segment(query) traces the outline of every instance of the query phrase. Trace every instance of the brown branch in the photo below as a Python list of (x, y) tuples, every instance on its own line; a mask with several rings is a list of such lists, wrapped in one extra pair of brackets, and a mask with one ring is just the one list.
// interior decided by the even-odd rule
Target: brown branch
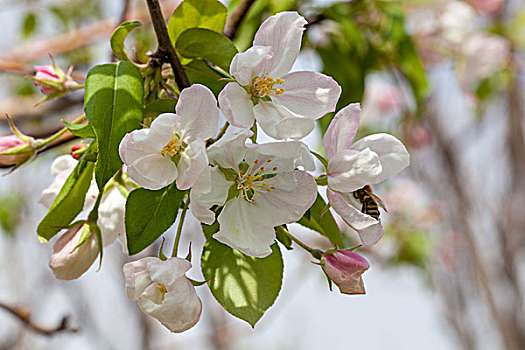
[(147, 3), (150, 15), (158, 41), (158, 45), (157, 54), (162, 57), (165, 61), (171, 65), (174, 73), (176, 83), (180, 90), (190, 86), (189, 81), (179, 60), (175, 50), (170, 40), (166, 25), (158, 0), (147, 0)]
[(232, 13), (223, 33), (223, 35), (227, 37), (232, 40), (234, 39), (241, 24), (244, 19), (249, 11), (252, 5), (254, 4), (255, 0), (243, 0)]
[(54, 328), (47, 328), (34, 323), (31, 320), (31, 314), (29, 310), (19, 307), (14, 307), (0, 302), (0, 308), (5, 310), (20, 320), (24, 325), (28, 329), (39, 334), (47, 336), (51, 336), (61, 332), (65, 332), (76, 333), (79, 329), (69, 326), (69, 316), (64, 316), (59, 324)]

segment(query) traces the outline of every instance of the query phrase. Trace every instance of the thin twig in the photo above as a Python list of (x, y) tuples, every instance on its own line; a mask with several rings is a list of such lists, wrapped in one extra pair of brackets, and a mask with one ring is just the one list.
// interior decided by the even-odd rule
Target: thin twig
[(223, 33), (225, 36), (232, 40), (234, 39), (241, 24), (244, 19), (249, 11), (252, 5), (254, 4), (255, 0), (243, 0), (238, 6), (232, 13), (230, 19), (226, 25), (225, 29)]
[(158, 41), (158, 48), (157, 52), (165, 61), (171, 65), (175, 76), (175, 80), (180, 90), (190, 86), (189, 81), (180, 62), (169, 37), (165, 22), (158, 0), (147, 0), (147, 3), (151, 18)]
[(0, 308), (5, 310), (17, 318), (23, 323), (26, 328), (35, 332), (39, 334), (47, 336), (51, 336), (56, 334), (60, 332), (65, 332), (76, 333), (79, 329), (69, 326), (69, 317), (64, 316), (58, 326), (54, 328), (47, 328), (31, 322), (31, 314), (29, 310), (18, 307), (14, 307), (0, 302)]
[(181, 214), (179, 221), (178, 229), (177, 230), (174, 244), (172, 252), (172, 257), (176, 257), (181, 236), (183, 224), (185, 219), (186, 213), (188, 209), (190, 201), (190, 197), (188, 196)]

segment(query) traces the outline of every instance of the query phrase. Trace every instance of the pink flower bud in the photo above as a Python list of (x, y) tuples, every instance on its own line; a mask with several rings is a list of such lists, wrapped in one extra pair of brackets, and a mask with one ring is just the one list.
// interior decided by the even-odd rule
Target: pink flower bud
[(77, 247), (84, 230), (90, 230), (87, 225), (80, 224), (69, 229), (57, 240), (53, 247), (53, 253), (50, 260), (49, 265), (57, 279), (69, 280), (76, 279), (86, 272), (96, 259), (99, 253), (96, 235), (92, 234), (83, 244)]
[(77, 160), (79, 160), (82, 156), (87, 147), (86, 145), (76, 145), (72, 147), (70, 153), (73, 158)]
[(324, 271), (329, 278), (339, 287), (341, 293), (346, 294), (365, 294), (365, 290), (362, 278), (361, 276), (370, 266), (366, 259), (365, 259), (356, 253), (344, 250), (338, 250), (335, 252), (325, 256), (325, 260), (321, 263)]
[(486, 14), (493, 14), (497, 12), (502, 8), (504, 1), (502, 0), (468, 0), (469, 3), (478, 10)]
[(16, 135), (10, 135), (6, 136), (0, 136), (0, 164), (5, 166), (18, 164), (24, 161), (29, 158), (32, 154), (30, 151), (29, 147), (25, 147), (27, 143), (18, 138)]
[(49, 65), (45, 66), (34, 66), (36, 73), (34, 77), (36, 86), (42, 86), (41, 92), (46, 95), (48, 95), (57, 91), (56, 87), (53, 85), (59, 84), (63, 84), (60, 78), (57, 74), (53, 66)]

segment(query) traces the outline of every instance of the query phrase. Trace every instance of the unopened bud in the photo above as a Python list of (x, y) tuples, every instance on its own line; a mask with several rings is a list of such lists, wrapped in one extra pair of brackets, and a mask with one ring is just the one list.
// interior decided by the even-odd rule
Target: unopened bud
[(54, 93), (61, 90), (62, 84), (62, 80), (56, 72), (54, 67), (50, 65), (46, 65), (44, 66), (35, 66), (36, 75), (33, 78), (36, 86), (41, 86), (41, 92), (46, 95)]
[(73, 158), (77, 160), (79, 160), (85, 152), (88, 147), (85, 145), (76, 145), (72, 147), (70, 153)]
[(321, 263), (321, 265), (328, 278), (335, 283), (343, 294), (365, 294), (364, 284), (361, 276), (370, 266), (367, 260), (358, 254), (347, 250), (338, 250), (325, 256)]
[[(70, 280), (78, 278), (85, 272), (86, 272), (96, 259), (99, 253), (96, 235), (84, 231), (89, 230), (89, 226), (84, 224), (79, 224), (67, 230), (56, 242), (53, 247), (53, 253), (50, 260), (49, 265), (57, 279)], [(79, 247), (78, 245), (83, 235), (91, 234)]]

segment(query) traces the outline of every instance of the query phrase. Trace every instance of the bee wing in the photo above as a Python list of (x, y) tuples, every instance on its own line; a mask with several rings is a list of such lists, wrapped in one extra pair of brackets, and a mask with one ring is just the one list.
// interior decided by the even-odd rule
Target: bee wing
[(377, 204), (386, 212), (388, 212), (384, 203), (378, 196), (373, 193), (372, 189), (368, 186), (364, 188), (365, 192), (372, 197)]

